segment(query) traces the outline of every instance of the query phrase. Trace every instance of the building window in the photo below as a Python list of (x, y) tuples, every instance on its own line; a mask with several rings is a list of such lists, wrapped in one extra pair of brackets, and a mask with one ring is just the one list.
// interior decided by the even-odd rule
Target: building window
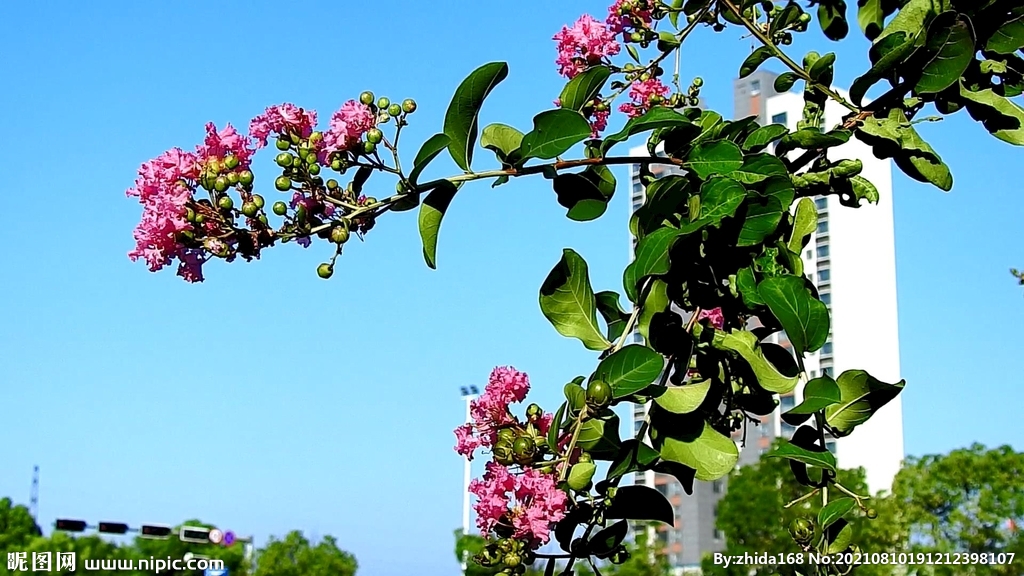
[(831, 306), (831, 296), (830, 292), (823, 292), (825, 293), (820, 293), (819, 296), (820, 300), (827, 306)]
[(836, 450), (836, 442), (834, 441), (827, 441), (825, 444), (827, 450), (832, 453), (835, 454)]
[(780, 407), (783, 411), (787, 411), (795, 406), (795, 396), (792, 395), (780, 396)]
[(788, 125), (788, 118), (786, 112), (783, 112), (772, 116), (772, 123), (780, 124), (784, 125)]
[(831, 341), (828, 341), (822, 346), (821, 351), (822, 356), (831, 356), (833, 353), (833, 346)]
[(723, 489), (722, 481), (720, 480), (716, 480), (712, 482), (712, 487), (713, 493), (717, 494), (722, 493), (722, 487)]
[(751, 95), (755, 95), (759, 94), (761, 89), (760, 84), (760, 80), (755, 79), (751, 81), (750, 85), (751, 91)]
[(641, 427), (642, 427), (643, 423), (643, 419), (636, 419), (634, 423), (634, 435), (639, 433)]
[(805, 255), (806, 259), (810, 260), (813, 256), (813, 252), (811, 250), (807, 250)]
[(762, 422), (759, 426), (760, 430), (760, 436), (763, 437), (769, 437), (770, 434), (769, 429), (767, 423)]
[(823, 219), (818, 222), (817, 231), (818, 234), (824, 234), (828, 233), (828, 221)]
[(832, 367), (826, 367), (822, 368), (822, 374), (825, 376), (832, 377), (833, 373), (833, 371)]
[(717, 528), (714, 528), (713, 532), (713, 536), (715, 540), (719, 541), (723, 539), (723, 532)]
[(809, 375), (812, 379), (817, 377), (817, 371), (812, 369), (812, 370), (809, 371)]
[(819, 198), (815, 199), (815, 203), (817, 210), (822, 211), (827, 210), (827, 198)]
[(818, 282), (830, 282), (830, 269), (826, 268), (818, 271)]
[(829, 256), (829, 248), (828, 244), (824, 244), (816, 247), (816, 251), (819, 258), (824, 258)]
[(795, 432), (795, 427), (785, 422), (781, 422), (781, 432), (783, 437), (788, 438), (792, 437)]

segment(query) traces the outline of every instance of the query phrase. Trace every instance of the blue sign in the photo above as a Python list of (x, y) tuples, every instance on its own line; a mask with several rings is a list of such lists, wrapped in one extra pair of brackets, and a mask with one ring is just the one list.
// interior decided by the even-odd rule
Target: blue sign
[(228, 568), (216, 569), (209, 569), (209, 568), (204, 571), (204, 576), (228, 576)]

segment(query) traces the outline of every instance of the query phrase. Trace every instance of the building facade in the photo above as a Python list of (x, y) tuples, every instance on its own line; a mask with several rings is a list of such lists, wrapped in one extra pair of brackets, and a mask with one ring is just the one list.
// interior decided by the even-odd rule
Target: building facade
[[(828, 342), (819, 350), (804, 357), (810, 379), (825, 373), (834, 377), (849, 369), (863, 369), (886, 383), (900, 381), (891, 162), (875, 158), (869, 147), (853, 139), (848, 144), (830, 150), (829, 159), (859, 159), (865, 165), (862, 174), (879, 189), (879, 202), (856, 209), (841, 206), (835, 196), (814, 198), (820, 220), (802, 255), (806, 275), (813, 281), (830, 312), (832, 322)], [(676, 511), (676, 526), (657, 528), (657, 537), (675, 568), (682, 573), (697, 571), (704, 555), (725, 549), (725, 536), (715, 528), (717, 506), (727, 489), (728, 478), (712, 482), (695, 482), (692, 495), (687, 496), (674, 477), (648, 472), (636, 475), (634, 482), (655, 487), (669, 499)], [(904, 457), (901, 398), (895, 398), (848, 438), (829, 438), (827, 444), (842, 468), (864, 467), (871, 492), (889, 489)], [(760, 124), (780, 123), (794, 131), (803, 114), (803, 95), (795, 92), (776, 93), (773, 86), (776, 74), (762, 70), (734, 83), (735, 118), (756, 116)], [(775, 412), (762, 418), (759, 426), (748, 428), (744, 444), (739, 432), (734, 439), (741, 445), (739, 466), (756, 462), (778, 437), (790, 437), (795, 429), (782, 421), (780, 415), (800, 402), (803, 383), (791, 394), (782, 396)], [(630, 172), (630, 216), (645, 200), (636, 165)], [(840, 124), (846, 110), (831, 101), (826, 107), (825, 126)], [(635, 432), (644, 418), (646, 406), (635, 406), (632, 417)], [(785, 333), (774, 334), (770, 340), (792, 351)], [(666, 166), (651, 167), (657, 177), (678, 169)], [(646, 147), (638, 147), (631, 154), (647, 155)], [(641, 341), (639, 334), (633, 334), (634, 341)], [(636, 243), (631, 239), (631, 257)]]

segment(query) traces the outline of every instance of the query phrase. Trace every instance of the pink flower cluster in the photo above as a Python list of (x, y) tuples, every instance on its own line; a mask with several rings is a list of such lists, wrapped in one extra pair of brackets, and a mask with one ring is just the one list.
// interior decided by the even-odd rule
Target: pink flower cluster
[(724, 326), (724, 316), (720, 307), (709, 310), (702, 310), (698, 316), (698, 321), (706, 319), (708, 320), (710, 325), (717, 329), (721, 330)]
[[(470, 403), (470, 413), (473, 423), (464, 424), (455, 430), (457, 442), (455, 449), (458, 453), (472, 460), (476, 448), (493, 446), (497, 439), (498, 430), (503, 427), (517, 424), (517, 419), (509, 412), (509, 404), (524, 401), (530, 387), (528, 376), (512, 367), (496, 367), (492, 372), (483, 394)], [(538, 424), (541, 433), (545, 433), (551, 420), (551, 415), (545, 415)]]
[(568, 499), (565, 493), (557, 487), (556, 479), (553, 474), (545, 474), (531, 468), (526, 469), (522, 474), (514, 475), (507, 468), (493, 462), (488, 462), (482, 480), (473, 480), (468, 490), (478, 498), (474, 508), (477, 515), (477, 524), (482, 533), (487, 534), (499, 524), (510, 525), (514, 532), (513, 537), (527, 542), (533, 549), (548, 543), (552, 527), (564, 517)]
[(326, 161), (327, 156), (334, 152), (344, 150), (360, 140), (362, 136), (376, 125), (376, 119), (370, 107), (354, 100), (350, 100), (334, 113), (330, 119), (329, 128), (324, 134), (322, 154), (322, 161)]
[(629, 91), (629, 95), (633, 102), (620, 105), (620, 111), (632, 118), (642, 115), (653, 107), (652, 98), (659, 97), (664, 97), (668, 95), (670, 91), (669, 87), (665, 86), (659, 78), (651, 78), (645, 81), (636, 80), (631, 86)]
[(251, 158), (255, 151), (251, 144), (249, 137), (238, 133), (232, 125), (227, 124), (224, 129), (218, 131), (213, 123), (207, 123), (206, 128), (207, 134), (203, 144), (197, 147), (197, 154), (200, 159), (200, 163), (204, 165), (211, 160), (221, 160), (230, 155), (235, 156), (238, 160), (238, 166), (233, 170), (239, 172), (248, 168), (251, 163)]
[(267, 108), (264, 113), (252, 119), (249, 126), (249, 135), (258, 142), (258, 147), (266, 146), (270, 135), (286, 135), (295, 134), (302, 138), (308, 138), (314, 130), (317, 123), (317, 113), (312, 110), (305, 110), (289, 103), (285, 103)]
[(623, 33), (624, 40), (628, 35), (630, 30), (634, 30), (638, 28), (637, 24), (645, 28), (650, 26), (652, 22), (652, 11), (648, 1), (642, 0), (616, 0), (614, 4), (608, 8), (609, 15), (606, 21), (608, 28), (614, 33)]
[(605, 24), (588, 15), (582, 15), (571, 28), (563, 26), (562, 30), (554, 35), (553, 40), (557, 41), (557, 54), (556, 63), (559, 68), (559, 74), (571, 79), (586, 70), (589, 66), (600, 63), (603, 59), (618, 54), (621, 48), (619, 44), (615, 39), (615, 33), (607, 28)]

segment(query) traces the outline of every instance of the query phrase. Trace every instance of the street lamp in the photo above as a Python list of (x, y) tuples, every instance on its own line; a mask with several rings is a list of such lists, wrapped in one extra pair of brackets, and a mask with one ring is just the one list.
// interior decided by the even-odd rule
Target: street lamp
[[(470, 502), (470, 496), (469, 487), (471, 480), (471, 465), (470, 460), (466, 457), (464, 465), (462, 532), (464, 536), (469, 534)], [(466, 417), (465, 421), (468, 425), (472, 422), (471, 411), (471, 402), (479, 396), (479, 392), (476, 386), (471, 386), (467, 387), (463, 386), (460, 390), (463, 398), (466, 403)], [(464, 550), (461, 567), (464, 574), (467, 568), (468, 551)]]

